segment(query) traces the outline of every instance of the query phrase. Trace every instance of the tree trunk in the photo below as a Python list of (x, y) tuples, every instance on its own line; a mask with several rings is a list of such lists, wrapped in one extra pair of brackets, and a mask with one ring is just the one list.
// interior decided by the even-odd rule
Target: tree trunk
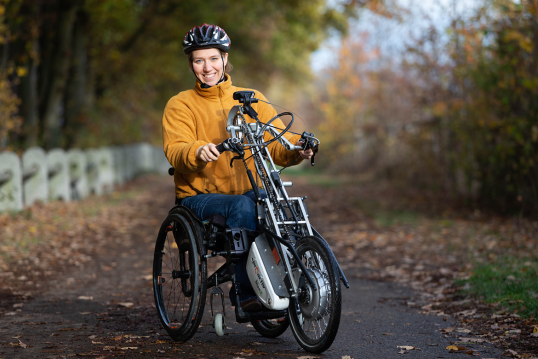
[(77, 11), (81, 3), (76, 0), (63, 0), (58, 3), (58, 16), (55, 35), (56, 43), (55, 49), (52, 55), (54, 59), (52, 63), (50, 77), (50, 83), (47, 89), (45, 89), (42, 99), (43, 103), (43, 111), (42, 120), (43, 124), (42, 143), (45, 148), (49, 149), (53, 147), (58, 146), (60, 137), (60, 113), (63, 96), (69, 72), (70, 56), (70, 48), (73, 29)]
[[(20, 89), (20, 99), (21, 97), (20, 114), (24, 121), (22, 130), (23, 148), (27, 148), (39, 145), (38, 144), (39, 123), (37, 101), (37, 67), (34, 60), (30, 59), (28, 66), (28, 71), (27, 75), (21, 78)], [(32, 45), (35, 51), (37, 51), (38, 44), (36, 40)]]
[(88, 79), (87, 81), (88, 71), (87, 42), (87, 34), (88, 14), (83, 11), (78, 11), (77, 18), (74, 29), (72, 44), (73, 53), (69, 78), (65, 93), (64, 106), (65, 110), (64, 115), (63, 131), (64, 135), (63, 142), (64, 147), (71, 147), (76, 143), (84, 124), (87, 119), (88, 104), (87, 97)]

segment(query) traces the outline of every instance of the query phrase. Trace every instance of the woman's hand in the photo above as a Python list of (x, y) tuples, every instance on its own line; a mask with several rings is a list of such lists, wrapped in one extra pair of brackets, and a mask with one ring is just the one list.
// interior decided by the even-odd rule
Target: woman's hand
[(205, 145), (198, 148), (196, 152), (196, 158), (203, 161), (208, 163), (214, 161), (216, 161), (220, 155), (219, 151), (217, 150), (216, 145), (212, 143), (209, 143)]
[[(307, 160), (311, 158), (313, 154), (313, 150), (311, 149), (309, 149), (305, 151), (300, 150), (299, 152), (302, 158)], [(298, 146), (304, 147), (304, 141), (302, 140), (298, 140), (295, 145)]]

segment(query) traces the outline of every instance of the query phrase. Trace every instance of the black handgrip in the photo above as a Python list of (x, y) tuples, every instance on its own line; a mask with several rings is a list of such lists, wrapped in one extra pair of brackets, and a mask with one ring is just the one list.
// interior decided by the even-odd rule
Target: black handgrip
[(311, 158), (311, 166), (315, 166), (315, 163), (314, 158), (317, 152), (318, 152), (318, 148), (319, 146), (314, 139), (313, 140), (314, 135), (313, 133), (303, 132), (301, 138), (305, 143), (304, 147), (302, 148), (305, 150), (312, 149), (313, 153), (312, 157)]
[(175, 168), (173, 167), (171, 167), (168, 169), (168, 173), (170, 176), (174, 176), (175, 170)]
[(222, 143), (220, 143), (220, 144), (216, 146), (216, 149), (220, 152), (218, 153), (223, 153), (225, 150), (224, 144)]

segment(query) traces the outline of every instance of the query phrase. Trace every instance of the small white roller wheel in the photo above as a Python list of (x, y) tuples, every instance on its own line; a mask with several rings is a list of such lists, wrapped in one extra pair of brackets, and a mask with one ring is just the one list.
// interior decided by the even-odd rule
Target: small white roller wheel
[(214, 319), (214, 325), (216, 332), (217, 336), (223, 336), (224, 334), (224, 318), (222, 314), (223, 313), (217, 313)]

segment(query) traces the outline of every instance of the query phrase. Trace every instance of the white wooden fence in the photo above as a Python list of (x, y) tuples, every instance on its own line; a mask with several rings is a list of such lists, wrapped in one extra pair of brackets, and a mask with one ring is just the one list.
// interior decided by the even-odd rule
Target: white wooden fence
[(139, 174), (153, 172), (167, 174), (170, 165), (163, 152), (162, 148), (153, 146), (147, 143), (141, 143), (123, 146), (105, 147), (88, 150), (73, 149), (66, 151), (59, 149), (54, 149), (47, 152), (38, 147), (29, 148), (23, 154), (21, 158), (13, 152), (0, 152), (0, 212), (13, 211), (19, 211), (37, 201), (45, 202), (55, 200), (69, 201), (74, 200), (80, 200), (91, 194), (100, 195), (112, 192), (115, 185), (120, 185), (132, 179)]

